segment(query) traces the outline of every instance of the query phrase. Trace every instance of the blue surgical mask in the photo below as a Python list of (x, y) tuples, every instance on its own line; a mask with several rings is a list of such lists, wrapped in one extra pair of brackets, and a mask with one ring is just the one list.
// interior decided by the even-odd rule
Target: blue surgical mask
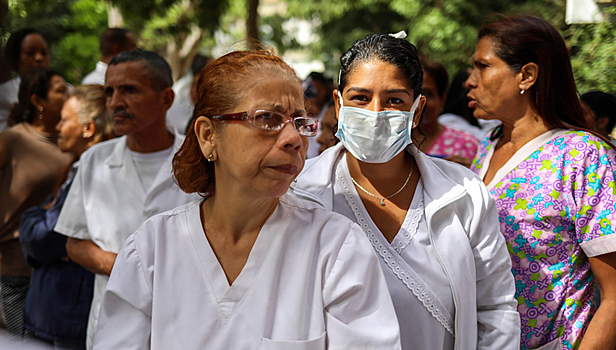
[(339, 111), (337, 137), (348, 151), (358, 160), (369, 163), (386, 163), (412, 143), (411, 134), (414, 125), (413, 118), (420, 101), (421, 95), (416, 98), (409, 112), (394, 110), (390, 110), (377, 112), (360, 108), (343, 106), (343, 98), (338, 92), (341, 106)]

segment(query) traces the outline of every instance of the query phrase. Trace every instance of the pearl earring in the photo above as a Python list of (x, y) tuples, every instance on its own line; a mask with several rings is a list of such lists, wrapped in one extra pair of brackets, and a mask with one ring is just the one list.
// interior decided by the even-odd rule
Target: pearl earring
[(523, 95), (525, 93), (525, 89), (523, 89), (520, 91), (520, 95)]

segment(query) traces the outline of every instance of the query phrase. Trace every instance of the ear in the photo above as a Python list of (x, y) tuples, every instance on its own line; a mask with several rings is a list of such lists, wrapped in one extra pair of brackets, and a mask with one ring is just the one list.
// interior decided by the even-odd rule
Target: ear
[(120, 53), (121, 52), (121, 48), (119, 44), (115, 43), (117, 44), (113, 44), (112, 48), (113, 56), (114, 56)]
[(94, 136), (96, 131), (96, 127), (95, 123), (91, 120), (89, 120), (82, 128), (82, 136), (87, 139), (92, 137)]
[(338, 111), (340, 110), (341, 103), (340, 105), (340, 98), (338, 92), (339, 91), (338, 89), (334, 89), (333, 92), (332, 92), (335, 105), (336, 115), (338, 115)]
[(520, 78), (519, 86), (520, 90), (528, 90), (536, 83), (538, 76), (539, 69), (537, 63), (530, 62), (523, 66), (519, 72)]
[(172, 88), (170, 87), (169, 87), (161, 91), (160, 95), (162, 106), (166, 112), (169, 108), (170, 108), (174, 100), (175, 94)]
[(444, 108), (445, 103), (447, 99), (448, 92), (446, 91), (440, 99), (440, 104), (439, 102), (438, 109), (439, 115), (441, 114)]
[(216, 148), (216, 144), (218, 140), (218, 136), (215, 130), (211, 119), (204, 116), (199, 116), (195, 121), (194, 126), (194, 130), (201, 149), (203, 155), (206, 160), (213, 161), (217, 160)]
[(34, 106), (37, 110), (42, 111), (43, 107), (44, 109), (43, 102), (44, 104), (44, 99), (40, 98), (38, 95), (34, 94), (30, 96), (30, 101)]
[[(605, 116), (604, 117), (600, 117), (596, 119), (596, 125), (597, 129), (602, 130), (606, 130), (609, 122), (609, 118)], [(609, 130), (608, 133), (609, 135)]]
[(423, 110), (424, 109), (427, 102), (426, 96), (422, 95), (421, 95), (419, 103), (417, 108), (415, 111), (413, 118), (413, 128), (417, 127), (419, 125), (421, 118)]

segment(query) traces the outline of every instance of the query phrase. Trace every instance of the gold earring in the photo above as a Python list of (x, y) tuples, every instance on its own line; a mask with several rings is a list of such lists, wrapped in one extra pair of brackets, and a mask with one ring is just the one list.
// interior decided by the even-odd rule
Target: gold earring
[(40, 107), (37, 107), (37, 110), (40, 112), (38, 116), (38, 119), (42, 120), (43, 118), (43, 114), (41, 113), (45, 110), (44, 109), (42, 106), (38, 106)]
[(207, 161), (210, 162), (212, 161), (213, 155), (211, 152), (207, 158)]

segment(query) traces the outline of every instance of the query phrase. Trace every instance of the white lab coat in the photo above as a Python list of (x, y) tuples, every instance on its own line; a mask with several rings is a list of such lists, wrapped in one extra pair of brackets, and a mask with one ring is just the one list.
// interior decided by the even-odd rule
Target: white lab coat
[[(438, 259), (449, 280), (455, 307), (454, 331), (456, 350), (479, 349), (519, 349), (520, 323), (514, 292), (514, 281), (511, 272), (511, 263), (504, 239), (499, 230), (494, 201), (484, 185), (475, 174), (460, 165), (447, 161), (426, 156), (410, 144), (406, 150), (412, 154), (418, 166), (424, 187), (425, 215), (431, 242)], [(299, 197), (311, 200), (331, 210), (334, 199), (334, 165), (344, 148), (339, 144), (327, 150), (317, 158), (308, 161), (302, 173), (291, 187), (290, 192)]]
[[(200, 197), (194, 194), (187, 194), (180, 190), (172, 179), (171, 164), (173, 153), (169, 156), (150, 189), (146, 192), (143, 187), (126, 143), (126, 137), (120, 137), (93, 146), (81, 156), (81, 163), (54, 230), (72, 238), (92, 241), (105, 251), (117, 253), (127, 237), (131, 234), (149, 217), (192, 201)], [(99, 308), (108, 277), (96, 274), (94, 293), (88, 324), (88, 348), (91, 348), (97, 321)], [(183, 142), (183, 136), (175, 132), (174, 149), (177, 150)]]
[(285, 195), (261, 229), (244, 268), (231, 287), (203, 231), (199, 203), (195, 202), (149, 219), (122, 247), (109, 281), (101, 309), (101, 315), (95, 341), (95, 349), (274, 349), (278, 350), (351, 349), (399, 349), (399, 332), (396, 316), (378, 260), (360, 228), (341, 215), (326, 211), (315, 204)]

